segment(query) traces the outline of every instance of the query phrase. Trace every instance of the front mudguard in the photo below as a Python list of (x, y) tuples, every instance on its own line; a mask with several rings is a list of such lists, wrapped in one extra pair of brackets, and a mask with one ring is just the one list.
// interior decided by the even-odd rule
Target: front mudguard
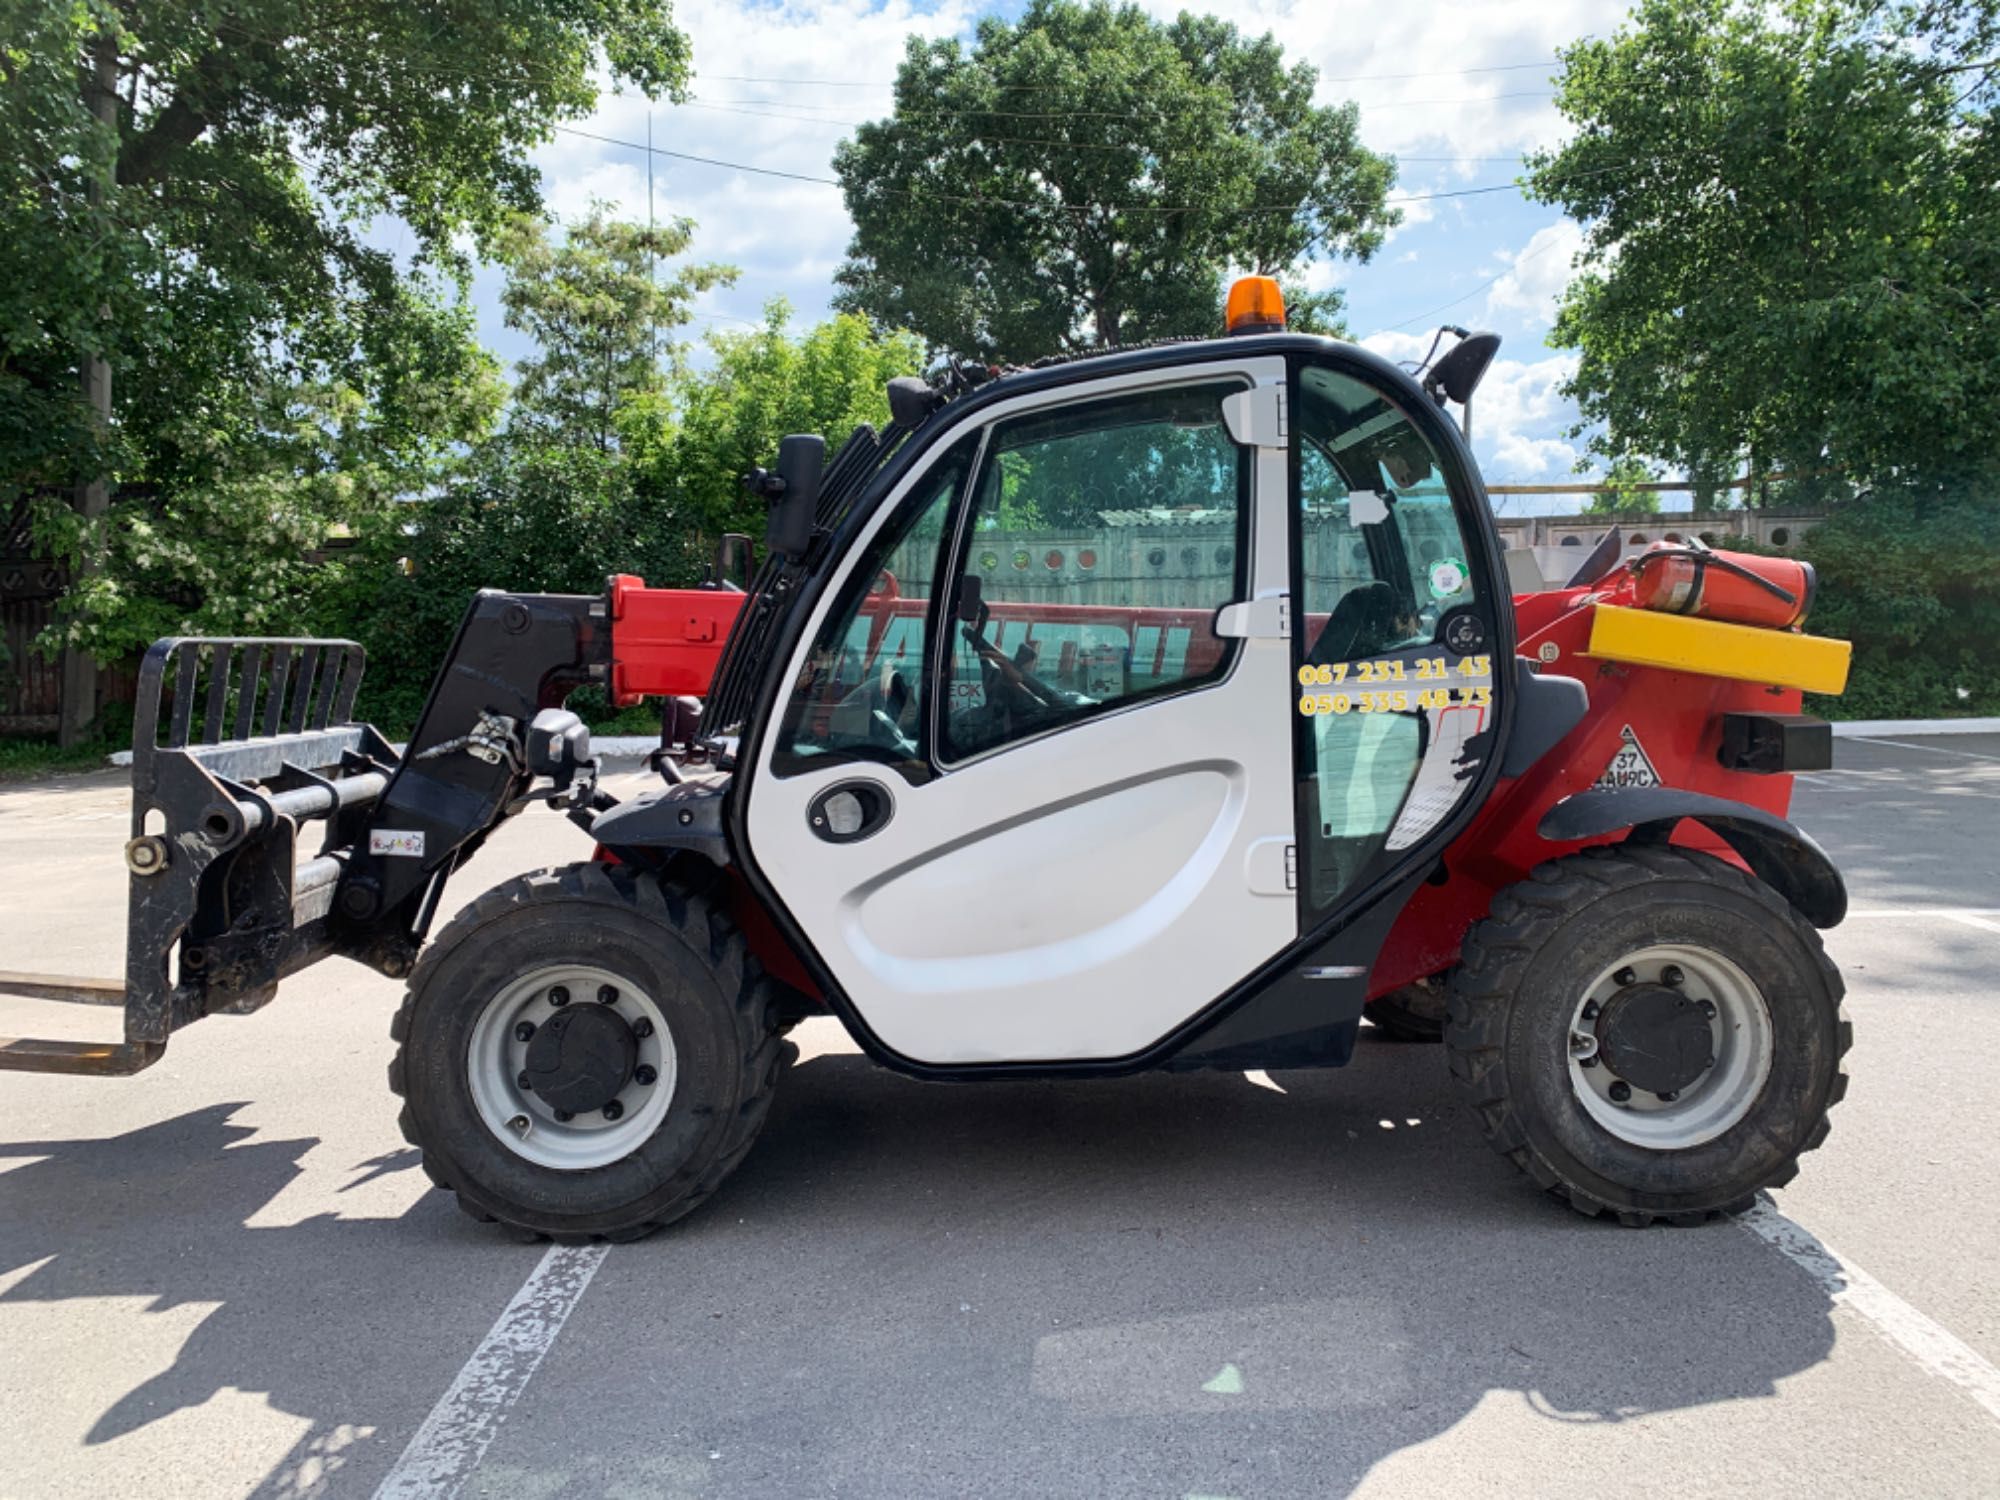
[(601, 847), (626, 860), (673, 851), (693, 851), (720, 869), (732, 863), (723, 821), (723, 800), (728, 786), (727, 778), (682, 781), (649, 791), (596, 816), (588, 830)]
[(1777, 891), (1819, 929), (1838, 925), (1849, 909), (1845, 883), (1828, 855), (1809, 835), (1787, 820), (1747, 804), (1671, 787), (1590, 790), (1572, 795), (1552, 806), (1536, 826), (1541, 838), (1558, 843), (1586, 842), (1628, 828), (1630, 841), (1666, 843), (1682, 818), (1697, 821), (1729, 845), (1757, 877)]

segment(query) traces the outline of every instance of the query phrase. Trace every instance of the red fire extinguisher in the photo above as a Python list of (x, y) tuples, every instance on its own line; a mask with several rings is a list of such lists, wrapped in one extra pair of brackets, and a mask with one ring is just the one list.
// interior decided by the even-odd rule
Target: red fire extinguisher
[(1811, 608), (1817, 581), (1811, 564), (1795, 559), (1718, 551), (1699, 543), (1658, 542), (1630, 562), (1627, 585), (1634, 605), (1643, 608), (1781, 630), (1801, 625)]

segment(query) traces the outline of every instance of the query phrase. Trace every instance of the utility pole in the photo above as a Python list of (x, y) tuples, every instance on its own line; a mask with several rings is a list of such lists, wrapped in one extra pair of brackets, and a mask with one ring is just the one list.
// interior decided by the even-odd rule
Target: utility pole
[[(102, 175), (93, 177), (87, 188), (87, 200), (100, 217), (105, 204), (107, 179), (115, 186), (118, 135), (117, 54), (116, 32), (104, 31), (94, 40), (88, 104), (93, 115), (111, 137), (109, 164)], [(61, 659), (58, 716), (58, 742), (64, 749), (79, 745), (97, 713), (98, 679), (97, 664), (87, 653), (73, 646), (64, 648)], [(108, 435), (112, 410), (111, 369), (98, 348), (92, 346), (80, 352), (82, 390), (100, 436)], [(102, 472), (78, 483), (73, 505), (86, 524), (97, 519), (108, 510), (108, 483)], [(86, 554), (69, 583), (73, 590), (93, 570)]]
[(646, 156), (648, 207), (648, 236), (647, 267), (649, 288), (649, 352), (653, 377), (658, 374), (658, 338), (657, 311), (650, 301), (650, 297), (656, 286), (656, 269), (653, 242), (655, 231), (654, 202), (654, 155), (652, 130), (653, 116), (649, 107), (647, 118)]

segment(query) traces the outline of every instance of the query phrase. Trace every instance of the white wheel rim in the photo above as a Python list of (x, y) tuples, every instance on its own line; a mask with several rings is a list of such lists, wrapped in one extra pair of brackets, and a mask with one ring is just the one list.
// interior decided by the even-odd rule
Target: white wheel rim
[[(1568, 1069), (1574, 1093), (1591, 1119), (1621, 1141), (1655, 1150), (1682, 1150), (1717, 1138), (1746, 1117), (1769, 1076), (1774, 1055), (1773, 1032), (1768, 1007), (1758, 987), (1735, 962), (1712, 950), (1681, 944), (1659, 944), (1635, 951), (1603, 970), (1578, 1000), (1570, 1020)], [(1629, 983), (1663, 984), (1670, 969), (1681, 971), (1680, 991), (1714, 1009), (1709, 1021), (1715, 1061), (1702, 1075), (1669, 1100), (1619, 1079), (1598, 1053), (1594, 1021), (1605, 1003)]]
[[(489, 1002), (474, 1025), (468, 1048), (467, 1075), (476, 1110), (489, 1131), (513, 1153), (540, 1166), (571, 1171), (603, 1167), (627, 1157), (656, 1131), (668, 1112), (676, 1080), (676, 1051), (663, 1014), (654, 1000), (624, 977), (599, 968), (570, 964), (537, 969), (502, 990)], [(529, 1044), (516, 1036), (523, 1022), (539, 1027), (558, 1011), (550, 995), (560, 989), (571, 1006), (600, 1005), (599, 994), (607, 989), (616, 992), (612, 1007), (639, 1035), (634, 1075), (615, 1097), (616, 1118), (607, 1118), (606, 1107), (559, 1119), (557, 1110), (520, 1084)], [(640, 1081), (651, 1068), (653, 1082)]]

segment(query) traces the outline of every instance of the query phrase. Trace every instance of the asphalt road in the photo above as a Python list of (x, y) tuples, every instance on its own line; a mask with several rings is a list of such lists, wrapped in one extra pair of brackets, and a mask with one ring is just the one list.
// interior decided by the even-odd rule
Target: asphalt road
[[(1846, 870), (1857, 913), (1828, 940), (1849, 981), (1853, 1085), (1829, 1141), (1757, 1225), (1635, 1232), (1584, 1221), (1530, 1191), (1478, 1138), (1433, 1049), (1367, 1038), (1342, 1072), (1156, 1077), (1096, 1084), (916, 1085), (866, 1065), (829, 1023), (810, 1023), (761, 1143), (728, 1188), (683, 1227), (606, 1253), (514, 1244), (425, 1189), (383, 1083), (396, 985), (349, 964), (321, 964), (260, 1015), (193, 1026), (150, 1073), (115, 1083), (6, 1075), (0, 1094), (0, 1496), (369, 1496), (392, 1475), (396, 1493), (504, 1496), (954, 1496), (1911, 1495), (2000, 1494), (2000, 1177), (1995, 970), (2000, 964), (2000, 736), (1838, 744), (1839, 768), (1801, 784), (1795, 812)], [(116, 776), (0, 788), (0, 966), (114, 974), (121, 954), (125, 789)], [(455, 894), (583, 850), (567, 823), (537, 812), (507, 828)], [(0, 1001), (0, 1031), (108, 1035), (113, 1013)], [(1824, 1262), (1794, 1223), (1839, 1254)]]

